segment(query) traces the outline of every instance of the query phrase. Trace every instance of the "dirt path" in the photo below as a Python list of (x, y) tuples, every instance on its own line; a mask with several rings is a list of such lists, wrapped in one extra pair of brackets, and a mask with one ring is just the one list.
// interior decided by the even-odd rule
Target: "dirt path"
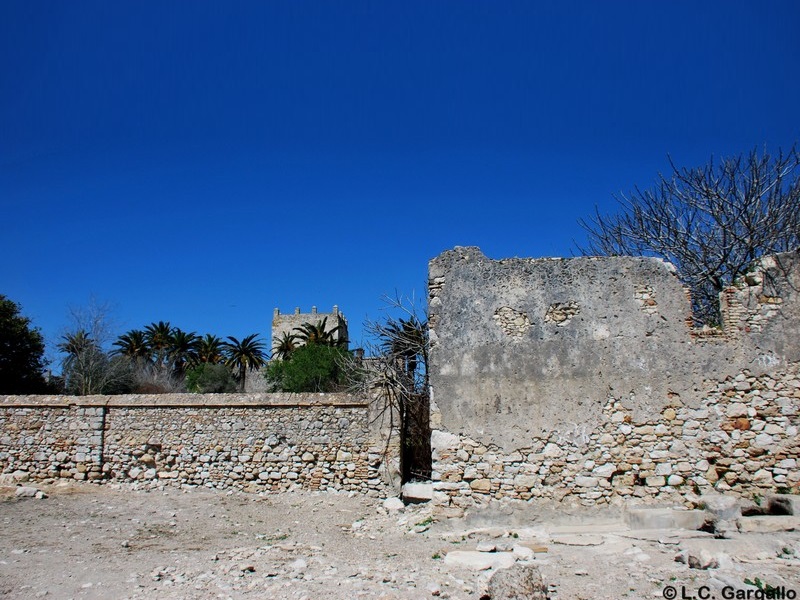
[(695, 543), (716, 544), (701, 532), (630, 532), (615, 517), (586, 511), (570, 515), (551, 509), (528, 507), (523, 515), (431, 523), (429, 508), (421, 504), (390, 515), (376, 499), (330, 493), (291, 493), (267, 496), (196, 489), (139, 491), (128, 488), (85, 484), (45, 489), (50, 497), (41, 500), (8, 498), (0, 502), (0, 596), (11, 598), (141, 599), (270, 598), (480, 598), (493, 571), (477, 571), (452, 565), (446, 555), (454, 550), (475, 550), (478, 544), (508, 550), (523, 545), (537, 551), (526, 559), (540, 567), (554, 599), (663, 597), (666, 585), (685, 586), (688, 594), (705, 585), (720, 591), (724, 585), (741, 586), (746, 578), (792, 587), (800, 597), (800, 537), (797, 532), (765, 535), (748, 534), (747, 540), (730, 540), (718, 569), (698, 570), (674, 561), (676, 554)]

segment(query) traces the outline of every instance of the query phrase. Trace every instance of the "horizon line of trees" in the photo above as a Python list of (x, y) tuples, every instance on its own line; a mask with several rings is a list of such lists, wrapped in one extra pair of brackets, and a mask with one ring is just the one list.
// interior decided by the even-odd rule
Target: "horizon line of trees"
[(209, 392), (243, 391), (247, 371), (265, 366), (267, 359), (264, 344), (257, 333), (239, 339), (233, 336), (221, 337), (211, 334), (199, 335), (195, 332), (187, 332), (164, 321), (158, 321), (139, 329), (132, 329), (116, 338), (110, 351), (104, 350), (102, 335), (85, 327), (64, 335), (57, 347), (64, 355), (62, 362), (62, 387), (65, 392), (79, 395), (124, 393)]

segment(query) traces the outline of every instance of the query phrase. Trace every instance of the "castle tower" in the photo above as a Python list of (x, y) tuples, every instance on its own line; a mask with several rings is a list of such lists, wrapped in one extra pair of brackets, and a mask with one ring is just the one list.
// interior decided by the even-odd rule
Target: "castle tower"
[(271, 349), (275, 347), (278, 341), (285, 333), (293, 334), (295, 329), (300, 327), (305, 323), (316, 324), (325, 320), (325, 330), (330, 331), (339, 326), (338, 330), (333, 333), (334, 340), (348, 340), (347, 320), (339, 310), (338, 306), (334, 305), (331, 313), (319, 313), (316, 306), (312, 306), (310, 313), (301, 313), (299, 307), (295, 308), (294, 313), (288, 314), (282, 314), (279, 308), (274, 309), (272, 325)]

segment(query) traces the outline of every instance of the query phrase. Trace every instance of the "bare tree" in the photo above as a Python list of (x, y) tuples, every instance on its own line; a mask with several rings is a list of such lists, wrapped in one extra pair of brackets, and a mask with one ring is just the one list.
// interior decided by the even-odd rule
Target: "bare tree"
[(615, 197), (621, 207), (617, 215), (603, 216), (598, 212), (589, 221), (579, 220), (580, 225), (588, 232), (588, 245), (579, 249), (585, 255), (636, 255), (661, 257), (675, 265), (682, 280), (691, 291), (695, 322), (699, 324), (719, 324), (719, 293), (745, 271), (754, 260), (766, 254), (797, 249), (800, 244), (800, 156), (794, 146), (790, 151), (773, 156), (755, 149), (748, 154), (724, 159), (716, 164), (713, 158), (704, 166), (696, 168), (679, 168), (670, 160), (672, 172), (667, 178), (660, 173), (653, 188)]
[(113, 356), (107, 350), (108, 343), (113, 339), (109, 305), (91, 299), (87, 307), (70, 307), (70, 317), (73, 323), (73, 328), (61, 336), (62, 341), (57, 347), (64, 355), (62, 362), (62, 374), (67, 392), (79, 395), (121, 393), (129, 390), (132, 382), (132, 371), (130, 361), (125, 356)]
[[(384, 320), (367, 320), (364, 325), (364, 331), (372, 340), (367, 346), (367, 358), (349, 357), (345, 369), (350, 375), (356, 392), (372, 396), (377, 404), (375, 419), (382, 419), (386, 432), (397, 432), (399, 437), (401, 472), (403, 481), (429, 478), (431, 466), (430, 445), (428, 359), (429, 344), (426, 309), (414, 297), (404, 298), (397, 296), (393, 297), (384, 296), (386, 308), (390, 313)], [(390, 436), (387, 440), (387, 450), (391, 441)]]

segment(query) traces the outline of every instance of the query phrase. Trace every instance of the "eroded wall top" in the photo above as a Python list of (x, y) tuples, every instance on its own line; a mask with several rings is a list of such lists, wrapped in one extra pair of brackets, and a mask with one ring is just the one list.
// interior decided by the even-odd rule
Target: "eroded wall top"
[(609, 396), (622, 400), (639, 418), (662, 410), (668, 403), (697, 404), (707, 380), (720, 380), (747, 367), (755, 372), (772, 369), (800, 359), (800, 345), (796, 335), (800, 314), (796, 291), (800, 282), (798, 254), (784, 254), (762, 260), (745, 279), (722, 295), (725, 330), (700, 332), (692, 329), (690, 301), (671, 264), (652, 258), (616, 257), (585, 257), (566, 259), (488, 259), (475, 247), (458, 247), (432, 260), (429, 267), (429, 292), (431, 335), (431, 379), (434, 403), (445, 429), (509, 449), (525, 447), (532, 435), (555, 430), (574, 442), (591, 430)]

